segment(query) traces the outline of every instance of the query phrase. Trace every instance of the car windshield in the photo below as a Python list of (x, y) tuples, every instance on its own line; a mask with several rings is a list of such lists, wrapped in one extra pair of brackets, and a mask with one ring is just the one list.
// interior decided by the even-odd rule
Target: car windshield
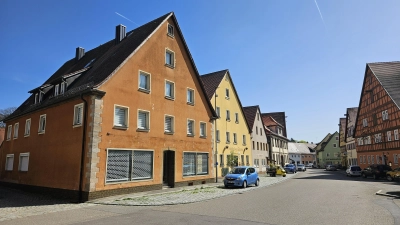
[(246, 168), (234, 168), (231, 172), (231, 174), (244, 174), (246, 170)]
[(351, 167), (351, 171), (361, 171), (361, 168), (359, 167)]

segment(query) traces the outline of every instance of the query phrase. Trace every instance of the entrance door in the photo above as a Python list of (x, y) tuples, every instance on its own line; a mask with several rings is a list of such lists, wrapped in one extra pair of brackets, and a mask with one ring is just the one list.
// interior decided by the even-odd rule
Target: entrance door
[(163, 156), (163, 185), (166, 185), (170, 187), (174, 187), (174, 183), (175, 179), (174, 174), (175, 176), (175, 152), (170, 150), (165, 150)]

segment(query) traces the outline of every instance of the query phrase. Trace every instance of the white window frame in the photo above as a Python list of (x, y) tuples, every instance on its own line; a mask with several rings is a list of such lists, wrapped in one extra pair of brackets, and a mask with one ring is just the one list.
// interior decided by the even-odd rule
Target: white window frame
[(59, 94), (59, 84), (56, 84), (54, 90), (54, 96), (60, 95)]
[[(191, 136), (191, 137), (195, 136), (195, 120), (191, 119), (187, 119), (187, 125), (186, 129), (187, 133), (187, 136)], [(189, 129), (189, 122), (192, 126), (190, 130)]]
[[(84, 110), (83, 108), (84, 104), (82, 103), (80, 104), (78, 104), (74, 106), (74, 110), (73, 125), (75, 127), (82, 126), (83, 122), (83, 110)], [(80, 118), (80, 121), (77, 121), (79, 117), (77, 117), (78, 115), (77, 116), (77, 111), (80, 107), (80, 114), (79, 112), (80, 116), (79, 114)]]
[(367, 127), (368, 126), (368, 122), (367, 118), (364, 118), (363, 121), (363, 127)]
[(225, 97), (228, 101), (230, 98), (230, 92), (228, 88), (226, 88), (225, 91), (225, 95), (226, 95)]
[(61, 84), (60, 89), (60, 94), (64, 94), (66, 89), (67, 84), (68, 83), (64, 81), (62, 82), (61, 82), (60, 86)]
[(388, 120), (389, 119), (388, 110), (384, 110), (383, 112), (382, 110), (382, 119), (384, 120)]
[[(142, 109), (138, 109), (137, 114), (137, 130), (140, 131), (148, 131), (146, 132), (150, 131), (150, 111), (144, 110)], [(140, 116), (138, 116), (142, 113), (146, 114), (146, 118), (145, 125), (147, 126), (143, 127), (139, 127), (140, 124), (139, 121)]]
[(174, 36), (174, 26), (170, 24), (168, 24), (167, 27), (167, 35), (173, 38)]
[[(175, 100), (175, 84), (174, 82), (169, 80), (165, 80), (165, 98), (173, 100), (174, 98)], [(168, 83), (171, 87), (171, 91), (170, 89), (171, 92), (169, 96), (166, 92), (167, 92), (167, 85)]]
[[(44, 115), (40, 115), (39, 120), (38, 134), (44, 134), (45, 132), (46, 125), (47, 123), (46, 114), (42, 114)], [(42, 126), (42, 121), (44, 121), (44, 126)]]
[[(166, 66), (171, 68), (175, 68), (176, 60), (175, 56), (175, 52), (167, 48), (165, 50), (165, 64)], [(170, 54), (172, 58), (172, 63), (174, 64), (170, 64), (168, 61), (167, 63), (167, 54)]]
[(7, 132), (6, 140), (8, 141), (11, 140), (12, 130), (12, 125), (8, 125)]
[(237, 134), (235, 133), (233, 133), (233, 144), (237, 144)]
[(235, 123), (239, 123), (239, 114), (237, 113), (235, 113)]
[(394, 132), (394, 140), (399, 140), (399, 134), (398, 129), (395, 129)]
[(229, 144), (230, 142), (230, 132), (227, 131), (226, 134), (226, 143)]
[(226, 120), (229, 121), (230, 121), (230, 110), (226, 110)]
[(14, 132), (13, 139), (17, 139), (18, 138), (19, 126), (19, 122), (18, 122), (14, 124)]
[(391, 135), (391, 131), (387, 131), (387, 141), (392, 141)]
[[(165, 115), (164, 118), (164, 133), (167, 134), (173, 134), (175, 130), (175, 126), (174, 124), (175, 120), (174, 116), (170, 115)], [(171, 130), (168, 130), (166, 129), (167, 125), (166, 127), (167, 122), (167, 118), (170, 118), (171, 124), (170, 123)]]
[[(29, 159), (30, 153), (20, 153), (19, 158), (19, 162), (18, 171), (25, 172), (27, 172), (29, 169)], [(28, 157), (28, 162), (26, 166), (26, 169), (22, 168), (22, 157)]]
[[(187, 104), (192, 105), (196, 104), (195, 103), (195, 94), (194, 89), (190, 88), (187, 88), (187, 96), (186, 98)], [(191, 93), (191, 95), (189, 96), (189, 93)], [(191, 97), (192, 98), (188, 98), (190, 97)]]
[[(129, 107), (120, 105), (114, 104), (113, 122), (113, 128), (120, 129), (127, 129), (129, 126)], [(125, 124), (116, 124), (116, 108), (125, 110), (125, 116), (124, 120)]]
[(200, 137), (204, 137), (203, 138), (207, 137), (207, 124), (204, 122), (200, 121), (200, 127), (199, 125), (200, 129)]
[[(13, 171), (14, 158), (14, 154), (7, 154), (6, 157), (5, 167), (5, 171)], [(11, 160), (13, 161), (10, 161)]]
[(26, 137), (30, 136), (31, 119), (31, 118), (27, 119), (26, 118), (24, 133), (24, 137)]
[[(151, 74), (147, 72), (140, 70), (139, 69), (138, 76), (138, 90), (145, 93), (150, 93), (151, 91)], [(146, 87), (141, 87), (141, 78), (142, 74), (146, 79)]]

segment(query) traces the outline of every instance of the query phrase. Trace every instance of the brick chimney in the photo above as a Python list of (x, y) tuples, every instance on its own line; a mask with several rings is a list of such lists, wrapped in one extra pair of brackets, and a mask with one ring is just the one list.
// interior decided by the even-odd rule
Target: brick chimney
[(78, 61), (85, 55), (85, 51), (84, 48), (78, 47), (76, 49), (76, 53), (75, 60)]

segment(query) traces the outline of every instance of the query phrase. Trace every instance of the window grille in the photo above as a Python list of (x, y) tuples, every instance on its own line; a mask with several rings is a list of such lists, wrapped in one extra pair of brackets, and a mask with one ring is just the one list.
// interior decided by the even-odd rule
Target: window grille
[(190, 120), (188, 120), (187, 127), (187, 134), (190, 135), (194, 135), (194, 121)]
[(153, 152), (151, 151), (133, 151), (132, 179), (134, 180), (137, 179), (148, 179), (152, 178), (153, 166)]
[(165, 132), (173, 132), (172, 124), (173, 122), (173, 118), (168, 116), (166, 117), (165, 118), (165, 128), (164, 126)]
[(141, 129), (148, 129), (148, 112), (139, 111), (138, 116), (138, 128)]

